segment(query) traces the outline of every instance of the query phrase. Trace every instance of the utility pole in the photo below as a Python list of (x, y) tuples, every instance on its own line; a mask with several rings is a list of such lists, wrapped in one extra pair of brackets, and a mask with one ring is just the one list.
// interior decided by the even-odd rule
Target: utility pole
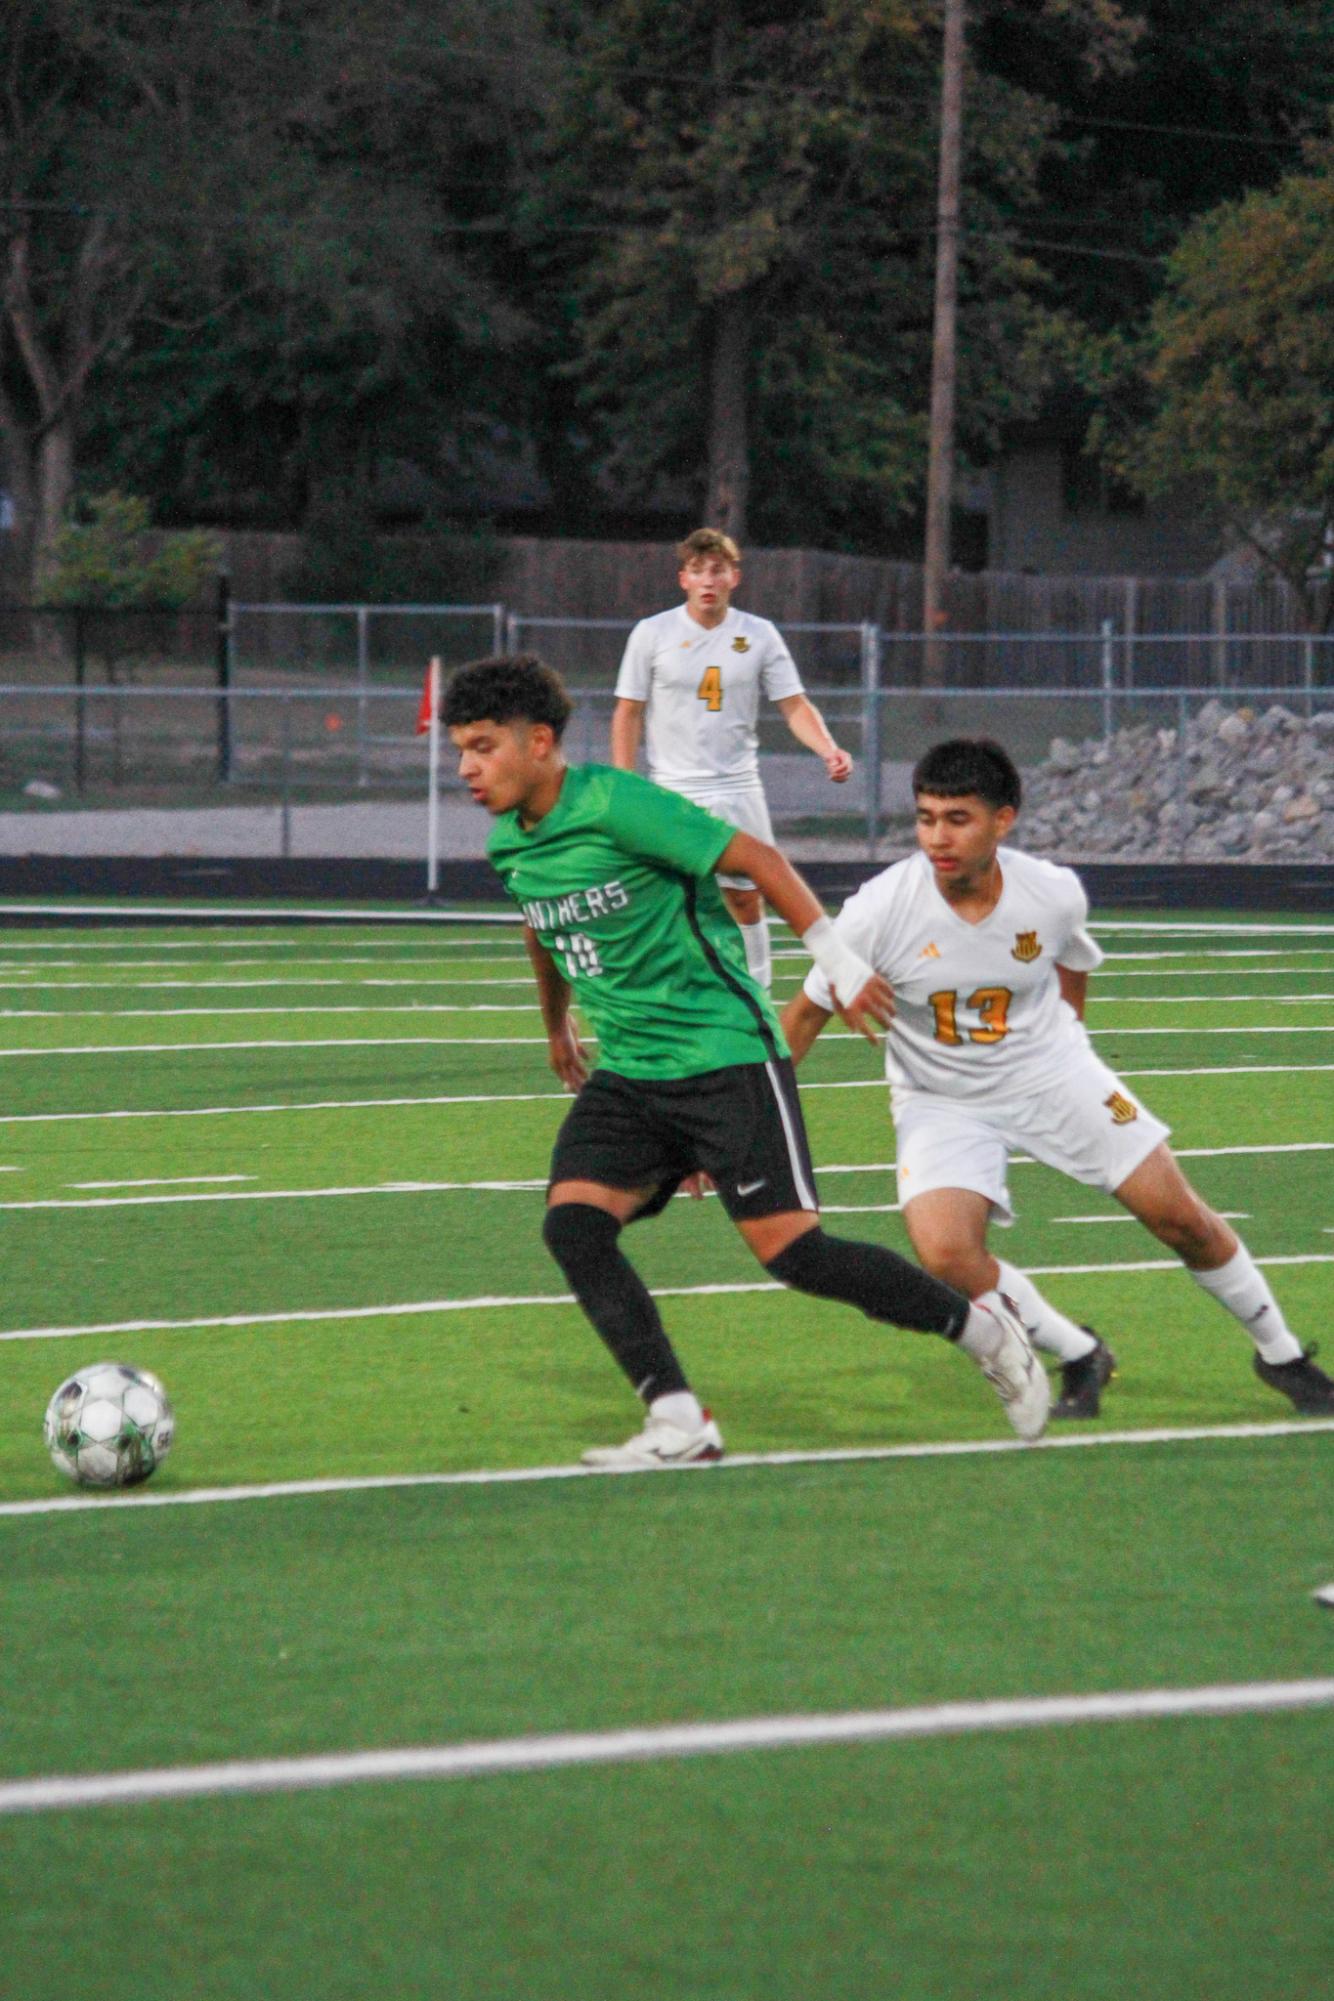
[(965, 0), (945, 0), (940, 127), (932, 371), (924, 562), (924, 626), (926, 641), (922, 678), (924, 686), (939, 687), (945, 682), (946, 652), (941, 632), (945, 622), (945, 579), (950, 566), (956, 388), (957, 290), (962, 134)]

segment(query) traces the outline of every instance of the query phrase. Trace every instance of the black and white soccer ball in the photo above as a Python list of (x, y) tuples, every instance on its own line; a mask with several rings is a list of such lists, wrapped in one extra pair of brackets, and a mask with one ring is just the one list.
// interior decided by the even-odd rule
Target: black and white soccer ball
[(84, 1487), (107, 1488), (137, 1485), (150, 1478), (171, 1447), (175, 1425), (172, 1405), (160, 1380), (148, 1370), (121, 1363), (101, 1362), (81, 1370), (62, 1383), (50, 1400), (44, 1422), (44, 1439), (55, 1467), (76, 1483)]

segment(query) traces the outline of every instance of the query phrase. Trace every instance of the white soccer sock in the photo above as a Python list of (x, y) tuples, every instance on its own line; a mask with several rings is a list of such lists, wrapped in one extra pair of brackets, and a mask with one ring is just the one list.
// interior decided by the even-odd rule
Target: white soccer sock
[(704, 1413), (696, 1396), (690, 1390), (660, 1395), (649, 1404), (649, 1411), (653, 1417), (667, 1421), (688, 1432), (700, 1429), (704, 1423)]
[(767, 921), (762, 917), (757, 923), (738, 925), (744, 946), (748, 968), (754, 979), (767, 990), (772, 986), (772, 957), (769, 931)]
[(1301, 1344), (1291, 1332), (1267, 1282), (1243, 1244), (1225, 1265), (1211, 1270), (1190, 1269), (1190, 1276), (1244, 1326), (1264, 1361), (1279, 1365), (1302, 1358)]
[(1053, 1307), (1024, 1273), (999, 1260), (998, 1292), (1013, 1302), (1034, 1346), (1057, 1357), (1063, 1363), (1075, 1361), (1091, 1353), (1096, 1345), (1096, 1338)]
[(997, 1300), (993, 1292), (972, 1303), (963, 1329), (957, 1338), (957, 1346), (981, 1363), (988, 1361), (998, 1352), (1004, 1338), (1003, 1325), (986, 1302)]

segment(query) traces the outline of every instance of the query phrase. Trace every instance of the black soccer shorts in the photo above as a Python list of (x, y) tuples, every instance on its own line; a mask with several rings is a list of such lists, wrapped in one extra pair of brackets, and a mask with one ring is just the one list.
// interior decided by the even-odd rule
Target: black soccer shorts
[(786, 1057), (752, 1064), (731, 1066), (685, 1079), (636, 1081), (599, 1068), (581, 1089), (556, 1138), (549, 1181), (585, 1180), (618, 1189), (654, 1188), (655, 1192), (633, 1219), (660, 1212), (685, 1177), (699, 1170), (709, 1174), (732, 1220), (750, 1220), (795, 1210), (819, 1211), (815, 1182), (792, 1064)]

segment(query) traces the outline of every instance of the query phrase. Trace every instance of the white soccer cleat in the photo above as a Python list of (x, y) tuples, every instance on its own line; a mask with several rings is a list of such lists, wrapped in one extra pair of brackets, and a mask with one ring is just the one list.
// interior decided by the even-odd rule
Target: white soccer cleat
[(976, 1357), (985, 1377), (997, 1391), (1013, 1429), (1023, 1440), (1037, 1440), (1046, 1429), (1051, 1399), (1049, 1377), (1035, 1354), (1018, 1313), (1006, 1301), (1007, 1308), (980, 1307), (976, 1310), (989, 1312), (1001, 1331), (1001, 1340), (995, 1351), (986, 1357)]
[(649, 1412), (641, 1432), (619, 1446), (589, 1449), (582, 1454), (582, 1463), (591, 1468), (608, 1471), (628, 1471), (658, 1469), (717, 1461), (723, 1457), (723, 1443), (719, 1428), (706, 1410), (701, 1425), (688, 1428)]

